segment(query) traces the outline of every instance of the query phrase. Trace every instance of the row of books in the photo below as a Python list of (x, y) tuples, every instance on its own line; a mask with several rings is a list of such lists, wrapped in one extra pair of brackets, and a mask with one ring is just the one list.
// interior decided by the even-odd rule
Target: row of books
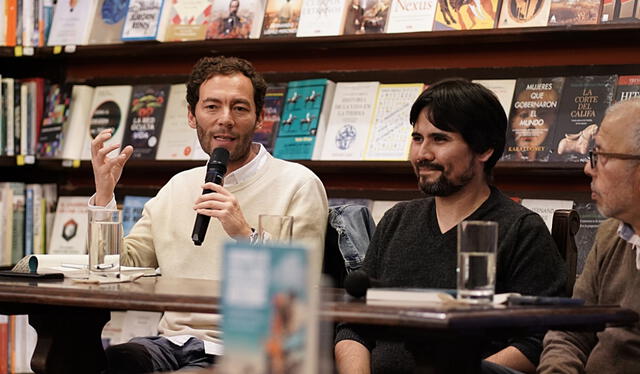
[(592, 24), (612, 22), (634, 22), (640, 20), (640, 8), (635, 0), (488, 0), (463, 2), (448, 0), (194, 0), (89, 0), (67, 1), (39, 0), (0, 0), (0, 42), (7, 46), (23, 45), (28, 47), (67, 45), (108, 44), (139, 40), (178, 41), (233, 38), (255, 38), (281, 36), (295, 36), (302, 37), (376, 33), (421, 32), (435, 30), (454, 30), (520, 27), (538, 27), (573, 24)]
[[(209, 156), (203, 152), (197, 139), (196, 131), (187, 126), (186, 87), (182, 84), (98, 86), (46, 84), (42, 78), (19, 80), (3, 77), (0, 110), (0, 155), (12, 156), (21, 155), (68, 160), (91, 160), (90, 143), (102, 129), (113, 128), (113, 135), (106, 144), (134, 145), (133, 160), (206, 160)], [(254, 140), (260, 142), (278, 158), (293, 160), (407, 160), (410, 143), (411, 127), (408, 122), (410, 106), (425, 87), (424, 83), (334, 82), (327, 79), (311, 79), (269, 85), (265, 101), (263, 125), (256, 131)], [(595, 133), (607, 109), (612, 103), (640, 96), (640, 76), (600, 76), (549, 77), (488, 80), (476, 80), (496, 93), (509, 117), (506, 147), (502, 161), (539, 161), (586, 162)]]

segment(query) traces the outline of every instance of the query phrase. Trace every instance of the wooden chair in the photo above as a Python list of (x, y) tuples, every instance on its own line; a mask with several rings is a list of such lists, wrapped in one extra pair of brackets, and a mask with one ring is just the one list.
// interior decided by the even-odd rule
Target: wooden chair
[(577, 248), (575, 236), (579, 229), (580, 225), (580, 219), (579, 215), (575, 210), (569, 209), (559, 209), (554, 212), (552, 224), (552, 236), (559, 250), (562, 257), (567, 265), (568, 272), (567, 276), (566, 291), (568, 295), (572, 294), (574, 284), (576, 279), (577, 257)]

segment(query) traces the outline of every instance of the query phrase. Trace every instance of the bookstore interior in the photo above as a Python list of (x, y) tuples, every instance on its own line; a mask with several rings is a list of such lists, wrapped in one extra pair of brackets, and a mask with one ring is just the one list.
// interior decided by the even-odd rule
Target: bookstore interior
[(557, 208), (575, 208), (581, 215), (581, 229), (578, 234), (579, 269), (601, 219), (589, 198), (589, 179), (582, 171), (597, 128), (609, 104), (640, 95), (640, 51), (633, 41), (640, 37), (640, 0), (485, 0), (461, 3), (444, 0), (223, 0), (153, 0), (37, 1), (3, 0), (0, 15), (0, 248), (0, 266), (11, 266), (26, 254), (84, 252), (84, 241), (60, 240), (50, 233), (69, 233), (63, 224), (80, 215), (86, 226), (86, 198), (94, 192), (89, 145), (93, 136), (109, 127), (115, 132), (111, 141), (134, 145), (135, 151), (116, 188), (116, 198), (123, 208), (125, 231), (139, 217), (144, 203), (176, 172), (204, 164), (209, 157), (199, 147), (195, 131), (186, 126), (187, 110), (185, 81), (191, 68), (200, 57), (220, 55), (245, 57), (264, 75), (269, 85), (264, 109), (265, 121), (255, 138), (278, 158), (296, 161), (310, 168), (320, 177), (333, 203), (355, 202), (369, 206), (376, 219), (397, 201), (421, 197), (407, 159), (411, 129), (407, 119), (410, 106), (424, 88), (443, 78), (462, 77), (485, 85), (497, 95), (509, 119), (505, 152), (494, 172), (494, 183), (516, 200), (542, 213)]

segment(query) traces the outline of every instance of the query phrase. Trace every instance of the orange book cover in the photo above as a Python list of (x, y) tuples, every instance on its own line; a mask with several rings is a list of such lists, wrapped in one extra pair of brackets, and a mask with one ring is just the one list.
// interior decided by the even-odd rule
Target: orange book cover
[(5, 3), (6, 25), (6, 46), (16, 46), (16, 34), (17, 12), (17, 0), (6, 0)]

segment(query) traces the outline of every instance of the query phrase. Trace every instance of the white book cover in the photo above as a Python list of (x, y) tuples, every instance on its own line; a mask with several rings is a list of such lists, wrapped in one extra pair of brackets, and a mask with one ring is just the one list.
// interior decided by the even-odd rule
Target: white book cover
[(60, 158), (67, 160), (80, 160), (85, 139), (84, 135), (87, 130), (88, 132), (91, 104), (93, 98), (94, 88), (89, 86), (81, 85), (73, 85), (71, 99), (69, 110), (69, 114), (63, 128), (61, 153)]
[(375, 223), (378, 224), (386, 212), (398, 203), (399, 201), (378, 200), (374, 200), (372, 204), (371, 213)]
[(386, 33), (420, 32), (432, 31), (433, 23), (437, 6), (437, 0), (393, 0), (390, 10), (387, 22)]
[(8, 183), (0, 183), (0, 189), (2, 196), (2, 201), (0, 214), (2, 215), (2, 226), (0, 228), (3, 232), (2, 239), (3, 240), (0, 244), (2, 249), (0, 253), (0, 262), (2, 266), (9, 266), (13, 264), (12, 253), (13, 231), (13, 226), (14, 198), (13, 191)]
[(22, 30), (17, 30), (22, 32), (22, 43), (23, 47), (33, 47), (34, 45), (33, 41), (35, 20), (34, 11), (35, 1), (26, 1), (22, 1), (22, 12), (21, 16), (22, 20)]
[(3, 106), (6, 112), (6, 137), (7, 141), (6, 146), (6, 156), (15, 156), (15, 143), (14, 108), (14, 78), (2, 78), (1, 80), (2, 84), (3, 98), (4, 99)]
[(50, 32), (47, 44), (48, 46), (67, 45), (83, 45), (88, 43), (89, 35), (94, 17), (97, 4), (97, 0), (78, 0), (76, 1), (58, 1), (56, 4)]
[(197, 140), (196, 130), (192, 128), (188, 125), (188, 104), (186, 100), (186, 84), (174, 84), (171, 87), (167, 103), (167, 107), (156, 156), (156, 160), (185, 160), (192, 159), (195, 153), (194, 144)]
[(211, 21), (206, 33), (206, 39), (237, 39), (250, 38), (254, 39), (260, 37), (262, 25), (264, 18), (264, 10), (266, 0), (217, 0), (213, 2), (213, 9), (211, 15)]
[(364, 156), (365, 146), (371, 123), (379, 82), (339, 82), (336, 86), (327, 129), (322, 146), (321, 160), (362, 160)]
[(299, 37), (325, 36), (331, 36), (340, 35), (344, 27), (344, 22), (346, 15), (347, 4), (348, 6), (351, 0), (304, 0), (302, 5), (299, 23), (296, 36)]
[(86, 243), (88, 228), (88, 197), (80, 196), (59, 196), (52, 232), (51, 246), (47, 252), (51, 254), (86, 254)]
[(542, 217), (550, 232), (552, 229), (553, 217), (555, 210), (562, 209), (572, 209), (574, 204), (573, 200), (559, 200), (537, 199), (526, 199), (526, 198), (521, 201), (522, 205), (538, 214)]
[(129, 0), (129, 4), (125, 18), (121, 39), (124, 41), (147, 40), (155, 40), (159, 31), (162, 14), (165, 10), (171, 0), (156, 0)]
[[(104, 146), (121, 143), (125, 128), (130, 100), (132, 91), (132, 86), (128, 85), (121, 85), (117, 86), (99, 86), (94, 89), (93, 98), (90, 111), (89, 125), (84, 134), (84, 142), (83, 151), (81, 157), (82, 160), (91, 160), (91, 141), (102, 131), (109, 128), (113, 129), (112, 137), (105, 142)], [(110, 152), (109, 157), (115, 157), (118, 155), (120, 148)]]
[(329, 119), (331, 107), (335, 91), (336, 83), (327, 79), (325, 88), (321, 111), (320, 111), (317, 129), (315, 142), (311, 159), (319, 161), (320, 157)]
[(135, 337), (148, 336), (156, 336), (158, 333), (158, 325), (163, 313), (159, 312), (139, 311), (126, 311), (122, 322), (121, 341), (126, 342)]
[(474, 83), (477, 83), (482, 85), (493, 92), (497, 97), (504, 110), (507, 117), (508, 117), (512, 102), (516, 83), (516, 79), (494, 79), (492, 80), (473, 80)]
[(422, 91), (424, 86), (421, 82), (410, 84), (381, 84), (378, 91), (372, 124), (368, 138), (365, 156), (365, 160), (407, 160), (410, 144), (412, 128), (409, 122), (409, 115), (412, 104)]
[(157, 35), (157, 40), (162, 41), (179, 41), (204, 40), (210, 21), (210, 17), (213, 5), (213, 0), (165, 0), (165, 6), (162, 13)]

